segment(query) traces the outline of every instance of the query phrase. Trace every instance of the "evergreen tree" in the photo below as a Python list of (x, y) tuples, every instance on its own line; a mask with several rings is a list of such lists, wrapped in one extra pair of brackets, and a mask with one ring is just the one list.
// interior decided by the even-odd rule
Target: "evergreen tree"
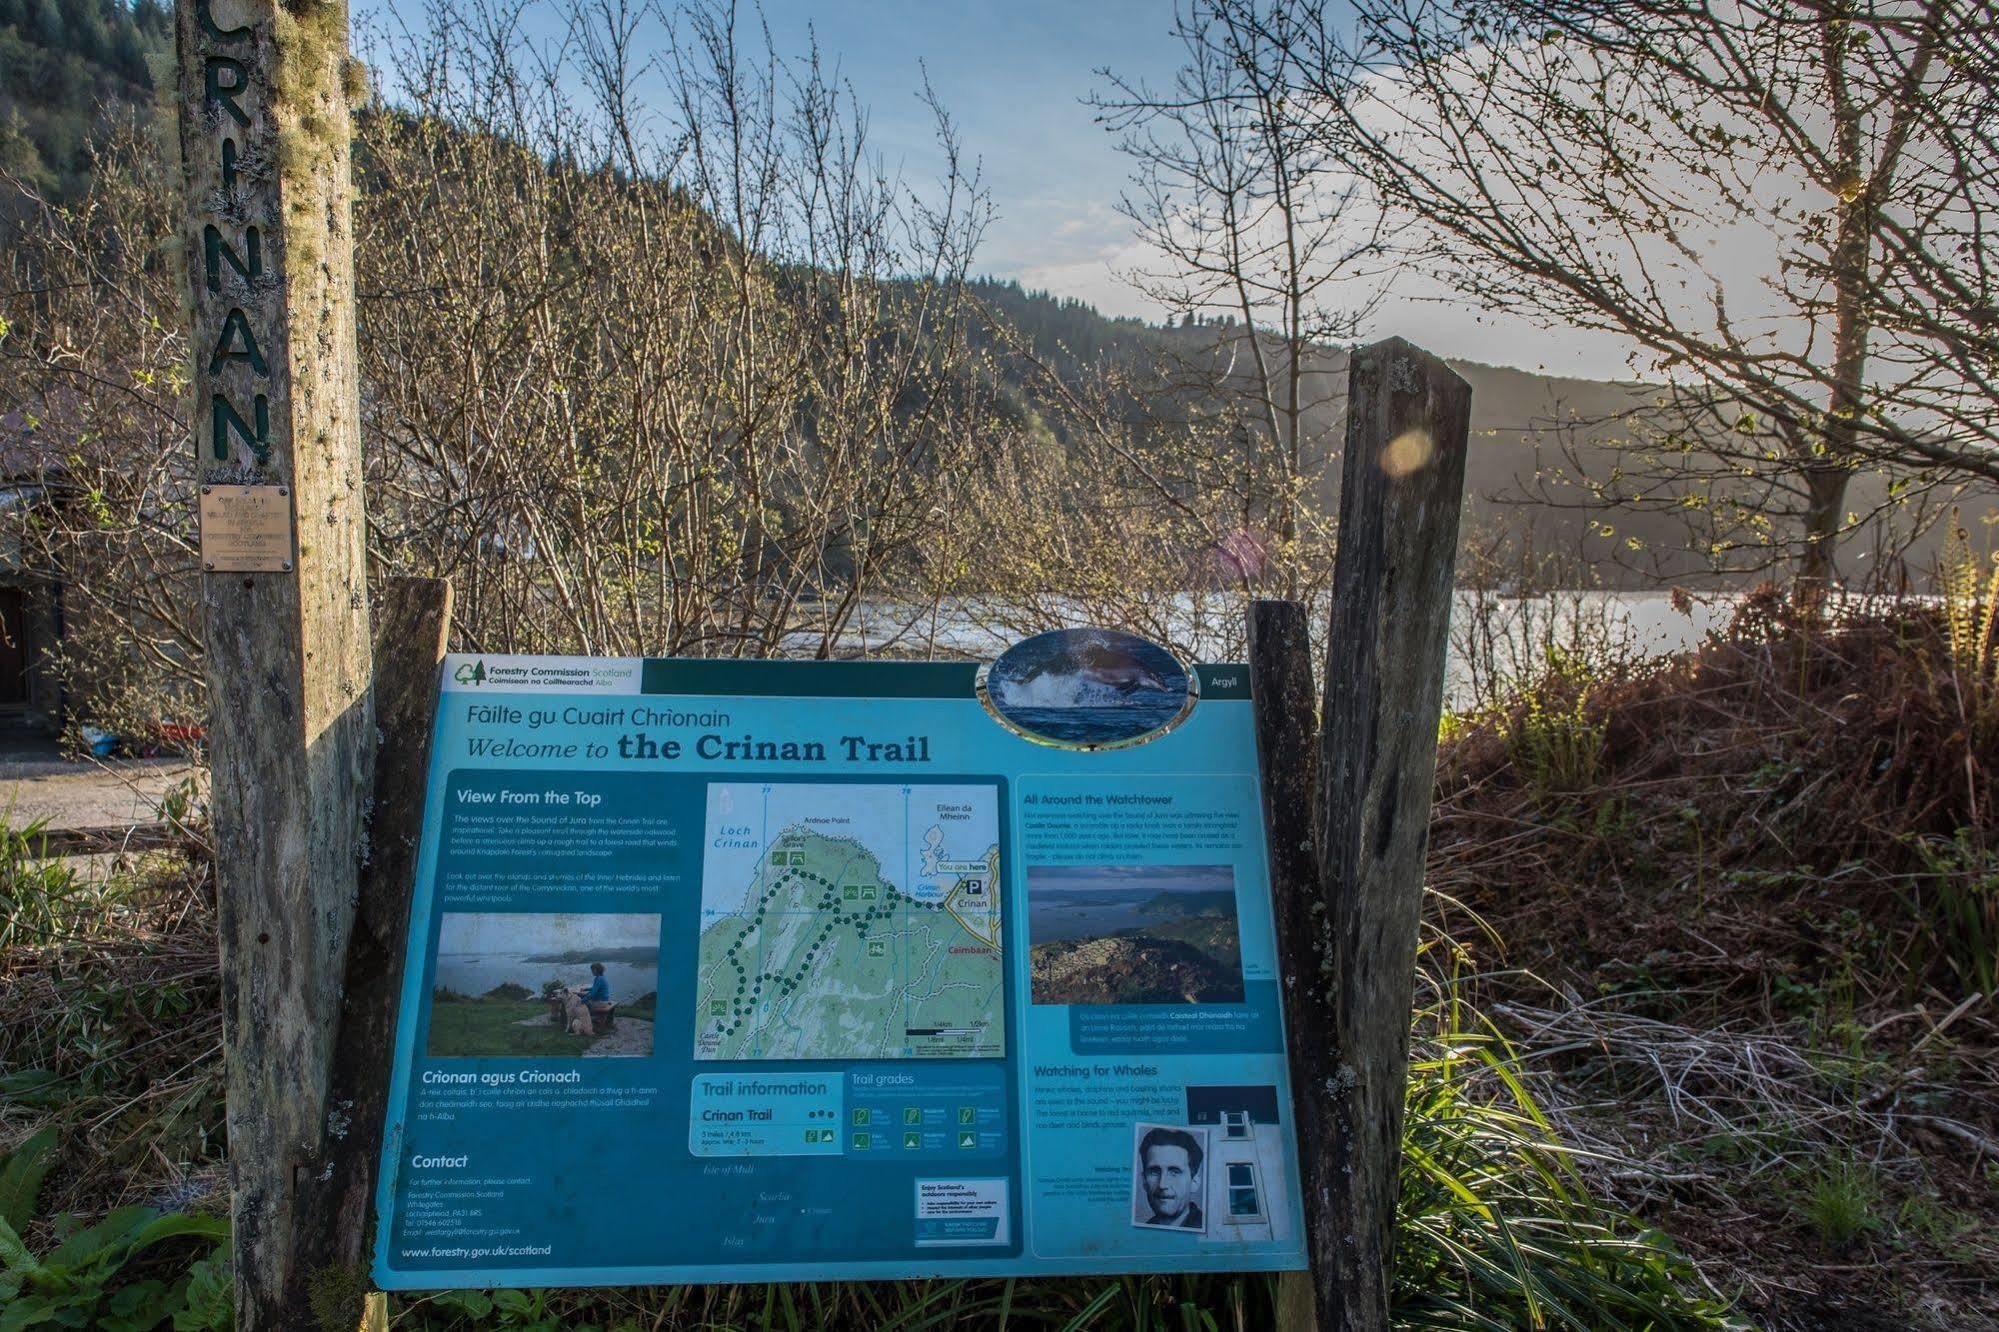
[(66, 38), (61, 16), (52, 0), (25, 0), (22, 29), (31, 42), (54, 52), (63, 48)]

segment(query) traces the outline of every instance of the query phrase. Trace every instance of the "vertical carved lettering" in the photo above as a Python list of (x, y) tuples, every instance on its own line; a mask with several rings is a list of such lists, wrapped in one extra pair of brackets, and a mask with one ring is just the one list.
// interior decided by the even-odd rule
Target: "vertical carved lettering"
[(240, 438), (261, 464), (269, 458), (269, 405), (267, 395), (256, 394), (253, 403), (254, 431), (222, 393), (214, 393), (212, 397), (212, 452), (216, 461), (227, 462), (231, 456), (231, 435)]
[[(225, 56), (209, 56), (205, 63), (205, 100), (210, 111), (221, 106), (238, 125), (246, 128), (250, 125), (249, 116), (238, 102), (248, 87), (248, 75), (245, 66), (239, 61)], [(230, 81), (226, 84), (222, 82), (222, 74), (230, 74)]]
[(214, 40), (222, 43), (235, 44), (248, 39), (251, 35), (251, 29), (247, 25), (226, 29), (221, 28), (213, 17), (211, 0), (195, 0), (194, 10), (197, 22), (204, 33)]
[(221, 289), (221, 265), (226, 263), (233, 268), (244, 287), (252, 287), (263, 272), (260, 230), (254, 226), (246, 227), (244, 235), (244, 250), (241, 255), (223, 237), (220, 229), (212, 223), (204, 227), (205, 270), (208, 290), (219, 293)]
[[(247, 361), (258, 375), (268, 377), (268, 366), (252, 332), (242, 308), (231, 308), (209, 362), (208, 370), (211, 375), (216, 374), (227, 361)], [(242, 343), (239, 348), (235, 345), (239, 335)]]

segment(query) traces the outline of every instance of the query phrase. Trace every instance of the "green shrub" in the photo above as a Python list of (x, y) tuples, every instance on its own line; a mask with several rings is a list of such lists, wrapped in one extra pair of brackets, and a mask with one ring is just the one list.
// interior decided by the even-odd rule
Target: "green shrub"
[(1555, 795), (1575, 794), (1594, 786), (1602, 774), (1607, 729), (1588, 706), (1593, 676), (1585, 660), (1550, 648), (1544, 673), (1524, 688), (1504, 719), (1504, 731), (1509, 755), (1529, 785)]
[(18, 947), (43, 948), (65, 944), (87, 930), (105, 905), (106, 887), (83, 880), (65, 859), (41, 859), (38, 846), (46, 830), (46, 820), (36, 820), (20, 828), (0, 821), (0, 948)]
[(1420, 1016), (1407, 1099), (1395, 1273), (1395, 1323), (1406, 1328), (1492, 1328), (1645, 1329), (1649, 1332), (1732, 1327), (1725, 1306), (1663, 1235), (1593, 1202), (1557, 1133), (1518, 1074), (1518, 1058), (1498, 1031), (1455, 999), (1445, 999)]
[(1932, 837), (1908, 839), (1925, 871), (1904, 891), (1915, 915), (1923, 922), (1931, 941), (1951, 965), (1966, 993), (1992, 994), (1999, 989), (1999, 855), (1981, 845), (1974, 831), (1961, 829), (1951, 838)]
[[(159, 1212), (149, 1207), (120, 1207), (93, 1224), (79, 1227), (73, 1218), (58, 1217), (51, 1227), (58, 1240), (45, 1254), (32, 1254), (21, 1235), (30, 1225), (41, 1186), (53, 1162), (59, 1135), (45, 1127), (0, 1160), (0, 1332), (40, 1326), (98, 1329), (102, 1332), (146, 1332), (170, 1321), (176, 1332), (208, 1332), (228, 1328), (231, 1324), (228, 1222), (220, 1218)], [(134, 1276), (127, 1268), (143, 1253), (180, 1238), (197, 1241), (197, 1256), (176, 1273)]]
[(1879, 1195), (1878, 1183), (1872, 1171), (1844, 1160), (1829, 1166), (1816, 1169), (1809, 1178), (1805, 1212), (1814, 1232), (1828, 1245), (1843, 1246), (1877, 1223), (1874, 1212)]

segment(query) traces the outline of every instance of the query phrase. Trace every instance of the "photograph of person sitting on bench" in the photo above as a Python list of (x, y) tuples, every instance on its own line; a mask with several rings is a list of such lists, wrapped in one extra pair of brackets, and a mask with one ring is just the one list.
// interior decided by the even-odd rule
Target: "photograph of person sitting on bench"
[(589, 965), (593, 978), (588, 988), (575, 991), (588, 1009), (595, 1024), (600, 1027), (608, 1025), (604, 1020), (613, 1010), (611, 991), (604, 964), (600, 961), (594, 961)]
[(431, 979), (426, 1050), (433, 1057), (643, 1057), (652, 1054), (662, 919), (657, 913), (585, 913), (443, 912)]

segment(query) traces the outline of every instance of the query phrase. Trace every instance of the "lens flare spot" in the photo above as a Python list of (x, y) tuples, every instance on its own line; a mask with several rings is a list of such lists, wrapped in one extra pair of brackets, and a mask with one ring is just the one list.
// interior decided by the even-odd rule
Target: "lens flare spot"
[(1380, 463), (1383, 471), (1391, 477), (1400, 478), (1413, 474), (1428, 464), (1434, 455), (1433, 440), (1427, 431), (1416, 429), (1406, 431), (1390, 441), (1381, 454)]

